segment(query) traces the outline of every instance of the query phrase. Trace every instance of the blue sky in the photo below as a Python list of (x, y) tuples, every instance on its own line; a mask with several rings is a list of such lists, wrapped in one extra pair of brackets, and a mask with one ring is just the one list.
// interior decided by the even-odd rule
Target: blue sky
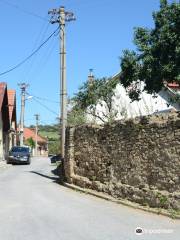
[[(1, 31), (0, 48), (0, 73), (15, 65), (26, 57), (37, 47), (56, 29), (57, 25), (53, 25), (48, 22), (49, 17), (47, 13), (49, 9), (56, 8), (63, 5), (67, 11), (73, 11), (78, 20), (68, 23), (66, 28), (67, 38), (66, 46), (67, 48), (67, 77), (68, 95), (71, 96), (77, 91), (79, 87), (87, 78), (90, 67), (94, 69), (94, 75), (99, 78), (116, 74), (120, 69), (120, 65), (119, 58), (122, 54), (123, 49), (134, 49), (133, 40), (133, 28), (137, 26), (153, 27), (152, 11), (159, 9), (159, 0), (64, 0), (60, 1), (54, 0), (31, 0), (27, 1), (23, 0), (0, 0), (0, 27)], [(21, 82), (29, 83), (28, 92), (33, 95), (44, 99), (48, 99), (56, 102), (51, 102), (40, 99), (38, 100), (54, 112), (49, 111), (33, 99), (26, 100), (25, 123), (27, 125), (35, 123), (35, 119), (34, 114), (39, 113), (40, 115), (41, 124), (48, 124), (56, 122), (56, 118), (59, 113), (59, 95), (59, 37), (55, 36), (30, 60), (19, 68), (8, 74), (0, 77), (0, 82), (7, 82), (9, 89), (16, 89), (17, 93), (17, 119), (19, 123), (20, 101), (20, 90), (17, 84)], [(41, 19), (26, 13), (31, 12), (43, 17), (48, 20)]]

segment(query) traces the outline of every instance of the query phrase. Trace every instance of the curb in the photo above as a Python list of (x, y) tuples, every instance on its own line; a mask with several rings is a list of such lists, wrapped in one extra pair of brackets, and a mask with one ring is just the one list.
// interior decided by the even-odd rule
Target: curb
[(172, 214), (166, 210), (165, 209), (155, 208), (145, 207), (136, 203), (131, 202), (127, 200), (122, 199), (118, 199), (118, 200), (106, 194), (97, 192), (98, 191), (90, 190), (91, 189), (82, 188), (73, 184), (71, 184), (63, 182), (62, 184), (63, 186), (71, 189), (74, 190), (87, 194), (103, 199), (109, 201), (119, 204), (121, 204), (130, 207), (134, 209), (137, 209), (142, 210), (147, 212), (156, 214), (161, 215), (178, 220), (180, 220), (180, 215)]

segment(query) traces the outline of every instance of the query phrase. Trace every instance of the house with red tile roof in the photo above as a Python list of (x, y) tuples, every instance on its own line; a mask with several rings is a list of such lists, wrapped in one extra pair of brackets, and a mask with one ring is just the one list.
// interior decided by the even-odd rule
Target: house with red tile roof
[(17, 145), (16, 131), (17, 127), (16, 114), (16, 91), (14, 90), (7, 90), (8, 98), (9, 117), (10, 124), (9, 139), (9, 149), (14, 146)]
[(176, 82), (171, 81), (173, 82), (170, 83), (164, 82), (164, 89), (163, 89), (159, 92), (159, 96), (160, 94), (166, 101), (169, 105), (172, 105), (173, 109), (179, 111), (180, 111), (180, 85)]
[(9, 149), (9, 135), (10, 125), (9, 116), (8, 99), (7, 88), (7, 84), (3, 82), (1, 82), (0, 85), (0, 161), (5, 160), (6, 157), (8, 153)]
[(180, 85), (178, 83), (174, 82), (170, 83), (165, 84), (170, 88), (175, 89), (180, 89)]
[[(38, 149), (37, 147), (38, 153), (38, 155), (47, 155), (47, 150), (48, 148), (47, 143), (48, 145), (47, 139), (42, 137), (38, 135), (37, 136), (37, 141), (38, 147), (37, 145)], [(32, 138), (35, 143), (36, 139), (36, 134), (34, 129), (26, 128), (24, 128), (24, 142), (27, 143), (27, 140), (31, 138)]]

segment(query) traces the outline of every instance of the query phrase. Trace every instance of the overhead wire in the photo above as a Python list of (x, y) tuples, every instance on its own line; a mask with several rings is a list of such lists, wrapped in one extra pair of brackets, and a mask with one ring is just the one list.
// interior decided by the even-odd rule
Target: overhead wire
[(45, 67), (48, 62), (49, 61), (51, 56), (53, 52), (53, 51), (57, 45), (56, 38), (52, 38), (50, 42), (46, 52), (41, 56), (39, 61), (41, 64), (38, 63), (32, 72), (32, 74), (31, 78), (33, 78), (33, 80), (37, 79), (38, 76), (46, 69)]
[(50, 38), (51, 40), (51, 37), (55, 35), (59, 29), (59, 25), (58, 27), (45, 41), (41, 44), (40, 45), (40, 46), (27, 57), (23, 60), (17, 64), (13, 67), (5, 71), (0, 73), (0, 76), (4, 75), (16, 69), (22, 65), (26, 62), (41, 49), (49, 40)]
[(43, 107), (50, 112), (54, 114), (58, 117), (59, 116), (58, 113), (48, 107), (44, 104), (40, 102), (40, 101), (35, 98), (32, 98), (32, 100), (33, 100), (39, 104)]
[[(44, 39), (46, 33), (50, 24), (49, 19), (44, 18), (45, 20), (49, 20), (48, 21), (44, 21), (42, 28), (42, 31), (41, 29), (40, 33), (36, 39), (35, 43), (32, 49), (33, 52), (34, 50), (37, 45), (38, 41), (40, 42), (42, 42)], [(37, 18), (37, 14), (35, 14), (31, 12), (24, 10), (16, 4), (14, 4), (8, 1), (4, 0), (0, 0), (2, 3), (6, 3), (5, 4), (15, 8), (30, 15), (36, 16)], [(23, 79), (27, 79), (28, 76), (33, 66), (34, 62), (34, 58), (32, 58), (32, 60), (29, 66), (28, 72), (27, 70), (25, 70), (23, 75), (24, 75)], [(43, 30), (45, 26), (46, 23), (47, 25), (44, 31)], [(40, 37), (42, 39), (39, 41)], [(48, 15), (49, 14), (45, 15), (48, 16)], [(38, 17), (42, 18), (39, 16), (38, 16)]]
[[(40, 32), (37, 36), (35, 42), (33, 46), (32, 51), (34, 51), (38, 44), (39, 43), (43, 41), (45, 37), (45, 35), (49, 27), (50, 23), (48, 22), (46, 22), (48, 23), (44, 22), (41, 28)], [(30, 73), (32, 70), (34, 63), (37, 58), (37, 55), (35, 55), (32, 59), (29, 65), (28, 70), (29, 71), (25, 70), (24, 73), (25, 76), (24, 79), (27, 79), (30, 74)]]
[[(31, 81), (33, 78), (34, 82), (38, 77), (46, 68), (47, 67), (45, 67), (50, 59), (51, 56), (54, 50), (57, 45), (57, 40), (56, 38), (52, 38), (51, 41), (50, 41), (46, 51), (42, 55), (39, 59), (35, 58), (32, 59), (38, 60), (38, 65), (37, 63), (35, 67), (34, 65), (33, 71), (31, 71)], [(29, 78), (26, 73), (25, 79), (28, 79)], [(58, 36), (59, 32), (58, 32), (53, 36)], [(33, 63), (33, 61), (31, 65), (32, 67)], [(47, 32), (47, 27), (46, 30)], [(30, 76), (30, 73), (29, 74)]]
[[(40, 45), (40, 46), (30, 54), (30, 55), (20, 62), (13, 67), (5, 71), (0, 73), (0, 76), (4, 75), (14, 70), (19, 67), (31, 58), (41, 49), (43, 45), (47, 43), (53, 35), (56, 36), (56, 34), (58, 31), (59, 27), (41, 44)], [(27, 14), (38, 18), (45, 21), (48, 21), (48, 24), (45, 30), (41, 39), (43, 39), (48, 29), (49, 25), (49, 19), (47, 19), (32, 12), (26, 10), (22, 8), (17, 5), (4, 0), (0, 0), (1, 2), (5, 3), (5, 4), (17, 9), (18, 10), (23, 12)], [(34, 102), (35, 101), (45, 108), (57, 116), (59, 115), (56, 112), (49, 108), (45, 105), (39, 101), (37, 100), (38, 99), (45, 101), (47, 101), (55, 103), (59, 103), (60, 102), (53, 101), (48, 99), (42, 98), (35, 96), (32, 97), (38, 98), (36, 99), (33, 98)], [(38, 38), (37, 39), (35, 44), (33, 45), (36, 46), (36, 44), (41, 35), (42, 31), (41, 31)], [(31, 62), (29, 73), (31, 69), (33, 64), (33, 61)], [(52, 49), (49, 50), (51, 50), (48, 55), (48, 57), (51, 53)], [(28, 120), (30, 120), (29, 118)], [(53, 47), (54, 49), (54, 46)], [(34, 47), (33, 48), (34, 50)]]
[[(52, 121), (52, 119), (42, 119), (44, 120), (40, 120), (40, 123), (43, 125), (52, 125), (44, 121)], [(56, 123), (53, 123), (54, 126)]]
[(59, 104), (60, 102), (52, 100), (49, 99), (36, 96), (33, 94), (28, 92), (28, 94), (26, 91), (27, 95), (32, 96), (35, 98), (45, 101), (53, 103), (55, 103)]
[(21, 7), (16, 4), (14, 4), (8, 1), (4, 0), (0, 0), (1, 2), (14, 8), (17, 9), (17, 10), (27, 14), (35, 17), (40, 19), (44, 21), (48, 21), (49, 20), (37, 14), (27, 10)]
[[(39, 122), (45, 125), (50, 125), (45, 121), (51, 122), (56, 120), (56, 118), (53, 120), (49, 118), (47, 119), (43, 118), (42, 120), (40, 115), (40, 117)], [(25, 119), (27, 118), (24, 119), (25, 123), (30, 122), (31, 124), (32, 126), (34, 121), (34, 126), (35, 124), (35, 118), (29, 118)], [(54, 124), (56, 124), (55, 122)]]

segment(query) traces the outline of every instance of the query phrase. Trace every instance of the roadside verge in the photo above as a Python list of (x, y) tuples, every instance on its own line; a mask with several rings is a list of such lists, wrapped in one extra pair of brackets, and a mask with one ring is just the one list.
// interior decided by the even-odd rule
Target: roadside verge
[(71, 189), (77, 191), (87, 194), (92, 195), (99, 198), (109, 201), (119, 204), (121, 204), (135, 209), (139, 209), (147, 212), (165, 216), (169, 217), (173, 219), (179, 219), (180, 221), (180, 212), (177, 212), (173, 210), (168, 210), (160, 208), (151, 208), (147, 206), (143, 206), (133, 202), (131, 202), (125, 199), (116, 199), (106, 194), (95, 191), (90, 189), (84, 188), (82, 188), (73, 184), (68, 184), (70, 183), (63, 182), (62, 185)]

